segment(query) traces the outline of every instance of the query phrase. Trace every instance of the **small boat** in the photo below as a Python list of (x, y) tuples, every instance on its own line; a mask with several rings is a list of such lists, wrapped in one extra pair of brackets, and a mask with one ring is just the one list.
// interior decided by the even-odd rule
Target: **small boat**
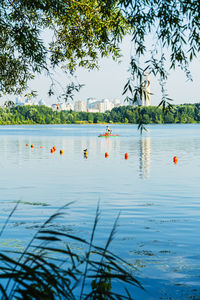
[(106, 134), (101, 134), (97, 137), (115, 137), (120, 136), (118, 134), (114, 134), (104, 133)]

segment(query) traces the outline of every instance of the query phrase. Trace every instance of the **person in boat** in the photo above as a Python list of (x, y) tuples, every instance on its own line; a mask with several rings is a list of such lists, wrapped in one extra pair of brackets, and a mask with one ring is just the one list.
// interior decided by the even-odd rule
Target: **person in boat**
[(110, 130), (109, 126), (106, 126), (106, 135), (110, 135), (111, 134), (111, 130)]

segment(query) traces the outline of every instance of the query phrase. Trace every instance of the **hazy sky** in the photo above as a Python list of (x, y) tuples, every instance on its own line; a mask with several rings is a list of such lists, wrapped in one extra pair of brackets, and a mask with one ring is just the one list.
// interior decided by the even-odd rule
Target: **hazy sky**
[[(123, 55), (121, 63), (114, 62), (111, 58), (102, 59), (100, 63), (100, 70), (88, 71), (82, 69), (78, 69), (77, 76), (79, 83), (86, 84), (79, 93), (75, 95), (74, 100), (85, 100), (90, 97), (93, 97), (98, 99), (107, 98), (111, 100), (117, 98), (121, 99), (122, 104), (125, 97), (122, 96), (123, 88), (129, 76), (128, 69), (129, 69), (130, 53), (131, 46), (130, 42), (130, 38), (125, 38), (122, 47), (122, 53)], [(191, 65), (190, 67), (193, 77), (193, 82), (187, 82), (184, 72), (179, 70), (172, 72), (169, 77), (167, 87), (169, 96), (174, 99), (174, 103), (177, 104), (192, 102), (190, 103), (200, 102), (200, 62), (197, 58)], [(57, 101), (55, 97), (49, 98), (47, 94), (49, 84), (48, 80), (43, 75), (35, 79), (31, 85), (31, 89), (38, 90), (38, 100), (42, 98), (47, 103), (54, 103)], [(161, 97), (159, 84), (155, 80), (154, 78), (150, 78), (151, 82), (151, 91), (153, 94), (151, 97), (151, 105), (158, 105)], [(64, 84), (66, 79), (62, 76), (58, 76), (58, 79), (61, 84)]]
[[(129, 37), (125, 38), (121, 48), (123, 56), (121, 60), (123, 61), (119, 64), (115, 62), (110, 59), (102, 59), (100, 71), (94, 71), (90, 72), (83, 70), (79, 70), (78, 75), (79, 80), (86, 85), (79, 94), (76, 98), (79, 99), (85, 99), (89, 97), (104, 98), (114, 99), (115, 98), (120, 98), (122, 102), (125, 97), (126, 96), (122, 96), (123, 88), (129, 76), (129, 67), (131, 52), (131, 42)], [(174, 101), (174, 103), (178, 104), (190, 102), (194, 103), (196, 102), (200, 102), (200, 60), (196, 58), (190, 66), (190, 68), (193, 78), (193, 82), (188, 82), (186, 77), (183, 71), (179, 70), (174, 71), (170, 74), (167, 85), (168, 94)], [(153, 94), (151, 97), (151, 101), (152, 105), (158, 105), (161, 100), (161, 96), (160, 87), (156, 79), (150, 76), (151, 86), (151, 91)], [(149, 37), (149, 45), (153, 42)]]
[[(107, 98), (111, 99), (116, 98), (120, 98), (122, 102), (125, 97), (126, 96), (122, 96), (123, 88), (130, 74), (128, 73), (130, 57), (126, 49), (123, 48), (124, 58), (121, 64), (117, 64), (110, 59), (106, 59), (102, 60), (101, 65), (100, 71), (96, 71), (88, 72), (84, 70), (80, 70), (78, 73), (78, 77), (81, 82), (85, 83), (85, 87), (83, 87), (76, 99), (85, 99), (89, 97), (103, 98)], [(169, 96), (174, 99), (174, 103), (179, 104), (189, 102), (195, 103), (196, 102), (200, 102), (200, 62), (196, 60), (191, 64), (190, 69), (192, 73), (193, 78), (193, 82), (188, 82), (185, 75), (183, 71), (178, 70), (171, 73), (168, 80), (167, 85), (167, 89)], [(156, 79), (150, 76), (151, 86), (151, 91), (153, 94), (151, 97), (151, 101), (152, 105), (156, 105), (160, 103), (161, 96), (160, 87)]]

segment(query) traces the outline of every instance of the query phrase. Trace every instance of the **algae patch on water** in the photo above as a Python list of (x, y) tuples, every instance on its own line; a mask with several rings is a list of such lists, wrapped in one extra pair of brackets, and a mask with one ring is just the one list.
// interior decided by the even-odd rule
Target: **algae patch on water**
[(0, 243), (0, 247), (2, 251), (4, 249), (2, 248), (9, 249), (18, 249), (19, 251), (23, 251), (24, 249), (24, 244), (21, 240), (17, 239), (1, 239)]
[[(24, 201), (20, 201), (20, 204), (30, 205), (35, 206), (49, 206), (51, 205), (43, 202), (32, 202)], [(12, 201), (12, 203), (16, 203), (19, 201)]]

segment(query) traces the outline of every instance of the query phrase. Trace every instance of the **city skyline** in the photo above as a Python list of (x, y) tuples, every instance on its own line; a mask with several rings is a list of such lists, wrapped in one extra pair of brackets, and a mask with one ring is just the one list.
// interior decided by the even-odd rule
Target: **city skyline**
[(16, 106), (37, 105), (43, 105), (51, 108), (54, 110), (60, 110), (58, 111), (67, 110), (73, 110), (79, 112), (83, 111), (86, 112), (98, 112), (105, 113), (103, 112), (112, 110), (112, 108), (121, 106), (122, 105), (120, 101), (120, 99), (108, 100), (110, 99), (103, 99), (99, 100), (95, 98), (90, 98), (83, 100), (79, 100), (72, 103), (59, 102), (51, 104), (47, 104), (44, 100), (40, 99), (41, 100), (37, 101), (33, 98), (33, 99), (18, 97), (17, 96), (14, 103)]

